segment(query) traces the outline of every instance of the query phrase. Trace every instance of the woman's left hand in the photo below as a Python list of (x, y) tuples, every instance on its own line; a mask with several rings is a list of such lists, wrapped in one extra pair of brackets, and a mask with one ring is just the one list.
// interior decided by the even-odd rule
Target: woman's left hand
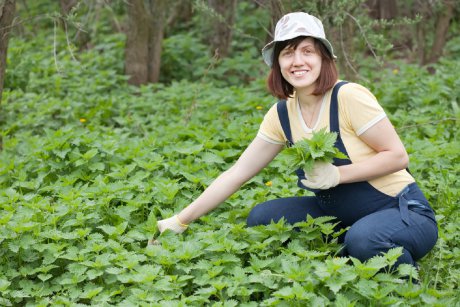
[(302, 184), (307, 187), (313, 189), (319, 189), (323, 190), (328, 189), (334, 187), (338, 185), (340, 180), (340, 175), (339, 171), (337, 167), (330, 163), (322, 162), (315, 162), (312, 171), (305, 171), (306, 179), (301, 180)]

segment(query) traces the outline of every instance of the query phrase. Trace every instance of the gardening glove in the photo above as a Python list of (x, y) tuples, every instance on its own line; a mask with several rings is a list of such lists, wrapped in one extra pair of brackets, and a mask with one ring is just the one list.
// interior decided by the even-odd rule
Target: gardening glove
[(161, 233), (168, 229), (175, 233), (179, 234), (185, 231), (188, 227), (188, 225), (182, 223), (179, 219), (177, 215), (173, 215), (175, 216), (165, 219), (161, 220), (157, 222), (157, 226), (160, 232)]
[(324, 162), (315, 162), (313, 169), (309, 171), (305, 171), (306, 179), (301, 180), (301, 183), (305, 186), (312, 189), (316, 189), (325, 190), (334, 187), (338, 185), (340, 180), (340, 175), (339, 171), (337, 167), (330, 163)]
[[(161, 220), (157, 222), (157, 226), (160, 232), (161, 233), (168, 229), (177, 234), (179, 234), (185, 231), (188, 227), (188, 225), (182, 223), (179, 219), (177, 215), (173, 215), (175, 216), (165, 219)], [(148, 241), (148, 245), (162, 245), (159, 241), (154, 238), (153, 238)]]

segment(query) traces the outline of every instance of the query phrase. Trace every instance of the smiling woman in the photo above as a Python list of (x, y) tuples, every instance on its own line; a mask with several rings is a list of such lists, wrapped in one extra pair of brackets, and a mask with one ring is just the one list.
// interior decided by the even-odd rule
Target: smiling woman
[(266, 225), (283, 219), (292, 224), (305, 221), (309, 215), (314, 218), (333, 216), (337, 222), (336, 230), (345, 233), (338, 239), (343, 245), (342, 253), (363, 261), (397, 247), (402, 247), (402, 254), (394, 266), (404, 263), (413, 265), (431, 250), (437, 239), (437, 226), (433, 211), (412, 176), (407, 170), (408, 156), (400, 139), (384, 111), (372, 93), (361, 85), (338, 80), (334, 52), (331, 44), (326, 38), (321, 21), (305, 12), (286, 14), (276, 25), (274, 40), (265, 46), (262, 51), (263, 58), (271, 69), (267, 81), (269, 89), (275, 97), (282, 99), (267, 112), (257, 135), (235, 164), (221, 175), (194, 201), (177, 215), (157, 222), (160, 233), (168, 229), (177, 233), (185, 231), (190, 223), (218, 206), (272, 161), (284, 147), (312, 137), (314, 133), (323, 129), (337, 134), (336, 147), (347, 159), (335, 158), (333, 163), (315, 162), (310, 170), (297, 170), (299, 187), (312, 191), (315, 196), (293, 197), (269, 200), (254, 207), (247, 218), (247, 226)]

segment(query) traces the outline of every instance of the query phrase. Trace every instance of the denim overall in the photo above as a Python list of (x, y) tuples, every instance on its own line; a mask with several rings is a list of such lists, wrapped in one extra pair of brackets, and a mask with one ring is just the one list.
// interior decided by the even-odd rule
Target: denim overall
[[(304, 170), (297, 170), (299, 187), (309, 190), (315, 193), (316, 198), (315, 203), (325, 215), (334, 216), (340, 221), (340, 227), (352, 226), (347, 232), (345, 239), (345, 245), (349, 255), (365, 260), (381, 252), (397, 246), (403, 246), (403, 255), (400, 262), (414, 264), (416, 260), (424, 256), (434, 245), (437, 239), (437, 228), (433, 210), (416, 183), (412, 183), (407, 186), (395, 197), (385, 194), (379, 191), (366, 181), (344, 184), (325, 190), (313, 190), (304, 186), (300, 181), (305, 178)], [(335, 145), (340, 151), (349, 156), (340, 135), (337, 94), (341, 86), (347, 83), (343, 81), (336, 84), (332, 92), (330, 110), (330, 131), (338, 133)], [(279, 101), (277, 107), (278, 113), (282, 128), (288, 141), (288, 146), (292, 146), (293, 142), (287, 109), (285, 101)], [(334, 159), (333, 164), (337, 166), (345, 165), (353, 163), (348, 159)], [(379, 236), (380, 229), (372, 229), (383, 220), (384, 221), (382, 238), (372, 238), (372, 235)], [(356, 247), (358, 243), (362, 245), (364, 241), (368, 241), (367, 245)]]

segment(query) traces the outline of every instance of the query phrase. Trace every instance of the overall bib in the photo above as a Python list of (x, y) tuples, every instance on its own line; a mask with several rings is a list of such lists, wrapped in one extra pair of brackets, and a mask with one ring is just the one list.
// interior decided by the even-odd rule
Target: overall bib
[[(415, 264), (414, 260), (421, 258), (433, 247), (437, 239), (437, 228), (434, 213), (426, 199), (416, 183), (412, 183), (407, 186), (396, 196), (391, 196), (379, 191), (366, 181), (345, 184), (341, 184), (333, 188), (325, 190), (312, 190), (302, 185), (301, 180), (305, 178), (304, 170), (297, 170), (299, 187), (315, 192), (316, 203), (325, 215), (334, 216), (340, 221), (340, 227), (352, 226), (347, 232), (345, 239), (345, 245), (349, 255), (365, 260), (379, 253), (398, 246), (403, 246), (405, 255), (401, 256), (401, 262)], [(337, 94), (341, 86), (348, 82), (340, 82), (335, 85), (331, 96), (330, 115), (330, 131), (338, 133), (335, 145), (340, 151), (348, 156), (348, 154), (340, 134)], [(286, 103), (286, 101), (278, 101), (277, 109), (282, 128), (287, 139), (288, 146), (292, 146), (293, 142)], [(333, 164), (337, 166), (345, 165), (353, 163), (348, 159), (334, 159)], [(376, 224), (382, 223), (382, 218), (384, 223), (378, 230)], [(357, 242), (362, 245), (357, 247)]]

